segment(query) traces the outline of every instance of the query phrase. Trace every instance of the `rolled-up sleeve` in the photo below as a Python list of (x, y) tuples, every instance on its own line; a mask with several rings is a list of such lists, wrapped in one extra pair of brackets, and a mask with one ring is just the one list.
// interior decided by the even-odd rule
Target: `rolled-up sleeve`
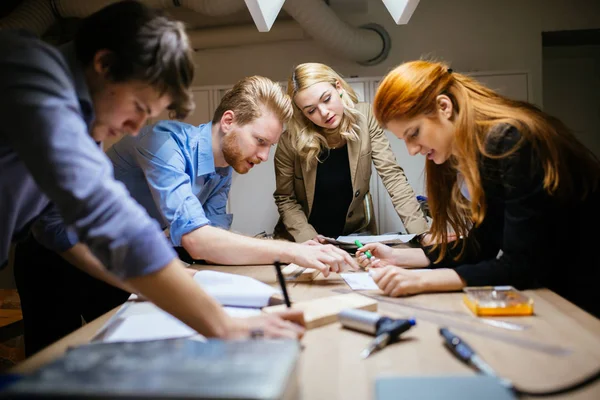
[(163, 218), (169, 225), (171, 242), (176, 246), (181, 246), (181, 239), (183, 235), (210, 223), (200, 202), (193, 192), (189, 175), (186, 171), (186, 160), (181, 149), (170, 133), (170, 129), (186, 129), (172, 124), (157, 123), (153, 126), (152, 131), (148, 133), (138, 141), (135, 151), (135, 156), (139, 166), (143, 171), (154, 201)]
[(5, 78), (0, 81), (0, 120), (4, 121), (3, 139), (16, 152), (42, 190), (56, 205), (66, 224), (73, 227), (78, 236), (110, 270), (122, 279), (148, 274), (160, 269), (174, 259), (175, 255), (158, 226), (128, 194), (123, 185), (114, 180), (111, 164), (90, 136), (82, 116), (75, 90), (68, 74), (69, 68), (56, 50), (40, 42), (28, 41), (25, 46), (12, 46), (11, 54), (4, 54), (0, 63), (0, 74)]
[(230, 171), (219, 184), (219, 186), (204, 204), (203, 206), (206, 216), (210, 221), (211, 226), (213, 226), (228, 230), (230, 229), (233, 219), (233, 215), (227, 213), (227, 203), (232, 181), (232, 174)]

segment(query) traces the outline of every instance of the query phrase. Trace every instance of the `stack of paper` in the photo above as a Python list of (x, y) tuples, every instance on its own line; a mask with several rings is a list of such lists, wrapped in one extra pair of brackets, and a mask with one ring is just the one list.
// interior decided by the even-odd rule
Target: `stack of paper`
[(368, 272), (356, 272), (354, 273), (340, 273), (340, 275), (351, 288), (353, 290), (378, 290), (379, 288), (372, 278)]
[(223, 305), (246, 307), (255, 307), (259, 308), (269, 305), (269, 299), (274, 295), (282, 292), (268, 285), (253, 278), (241, 275), (206, 270), (197, 272), (194, 276), (194, 280), (209, 294)]
[(377, 235), (357, 236), (353, 235), (349, 236), (339, 236), (336, 241), (343, 244), (355, 244), (355, 241), (358, 240), (363, 244), (372, 243), (407, 243), (416, 236), (413, 234), (387, 234), (383, 235)]

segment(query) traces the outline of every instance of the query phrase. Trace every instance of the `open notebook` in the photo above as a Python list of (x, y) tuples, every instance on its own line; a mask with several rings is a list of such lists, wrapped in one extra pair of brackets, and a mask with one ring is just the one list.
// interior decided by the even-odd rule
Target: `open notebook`
[[(182, 322), (149, 302), (128, 301), (119, 310), (99, 331), (93, 341), (108, 342), (133, 342), (177, 338), (193, 338), (197, 340), (206, 340), (202, 336)], [(246, 317), (255, 316), (261, 313), (260, 308), (268, 305), (281, 304), (280, 298), (276, 297), (280, 292), (276, 289), (253, 278), (234, 274), (206, 270), (195, 273), (194, 279), (201, 287), (223, 305), (226, 312), (233, 317)], [(138, 296), (132, 295), (130, 300), (135, 300)]]
[[(282, 296), (280, 290), (270, 286), (253, 278), (241, 275), (207, 270), (199, 271), (194, 275), (194, 279), (203, 289), (220, 303), (225, 306), (241, 307), (260, 308), (271, 305), (283, 304)], [(134, 293), (129, 300), (136, 300), (137, 296)]]

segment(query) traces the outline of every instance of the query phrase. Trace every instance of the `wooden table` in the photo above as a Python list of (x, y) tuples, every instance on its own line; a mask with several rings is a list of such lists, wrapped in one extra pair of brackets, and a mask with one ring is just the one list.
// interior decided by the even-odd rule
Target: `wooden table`
[[(417, 325), (403, 335), (404, 340), (389, 346), (366, 360), (359, 359), (359, 353), (373, 337), (344, 329), (337, 323), (308, 331), (303, 341), (305, 348), (301, 356), (300, 379), (304, 399), (374, 399), (374, 381), (377, 376), (388, 375), (471, 375), (473, 371), (453, 357), (444, 347), (438, 332), (440, 324), (446, 325), (468, 342), (500, 375), (513, 381), (517, 386), (529, 390), (547, 390), (572, 383), (600, 368), (600, 321), (548, 290), (527, 291), (534, 299), (536, 316), (501, 319), (531, 326), (526, 331), (512, 331), (488, 326), (478, 322), (463, 305), (460, 293), (425, 294), (379, 303), (379, 313), (395, 317), (416, 317)], [(115, 313), (115, 309), (62, 339), (16, 366), (14, 372), (29, 373), (61, 355), (67, 347), (86, 343), (105, 322)], [(289, 283), (288, 288), (292, 302), (335, 295), (333, 290), (349, 289), (336, 273), (326, 279), (321, 276), (311, 283)], [(229, 267), (208, 266), (202, 268), (248, 275), (272, 285), (277, 285), (273, 266)], [(600, 399), (600, 381), (582, 390), (555, 399)], [(540, 349), (512, 343), (514, 339), (532, 343)], [(554, 354), (563, 349), (566, 354)]]

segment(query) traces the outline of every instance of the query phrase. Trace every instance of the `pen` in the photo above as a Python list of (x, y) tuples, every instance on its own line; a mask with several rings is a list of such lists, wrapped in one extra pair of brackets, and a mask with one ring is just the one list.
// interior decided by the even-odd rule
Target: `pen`
[(363, 350), (360, 355), (364, 360), (376, 351), (380, 350), (399, 337), (403, 333), (416, 324), (415, 319), (403, 319), (397, 320), (386, 317), (382, 317), (378, 323), (377, 334), (376, 338), (370, 343), (368, 347)]
[(364, 310), (354, 309), (345, 309), (339, 313), (338, 318), (343, 327), (350, 329), (375, 335), (377, 337), (360, 353), (363, 359), (368, 357), (377, 350), (380, 350), (392, 342), (398, 339), (400, 335), (416, 324), (415, 319), (394, 319), (380, 315), (376, 313)]
[(281, 270), (281, 266), (279, 261), (275, 261), (274, 264), (276, 271), (279, 283), (281, 287), (281, 288), (287, 308), (291, 308), (291, 304), (287, 291), (286, 283)]
[(509, 388), (512, 388), (512, 384), (508, 381), (499, 377), (492, 368), (477, 355), (470, 346), (459, 337), (452, 333), (446, 328), (440, 328), (439, 332), (443, 337), (447, 348), (460, 360), (479, 371), (480, 373), (497, 379), (504, 385)]
[[(360, 248), (364, 246), (359, 240), (355, 240), (355, 243), (358, 248)], [(370, 251), (368, 250), (365, 252), (364, 253), (368, 259), (372, 258), (372, 255)]]

